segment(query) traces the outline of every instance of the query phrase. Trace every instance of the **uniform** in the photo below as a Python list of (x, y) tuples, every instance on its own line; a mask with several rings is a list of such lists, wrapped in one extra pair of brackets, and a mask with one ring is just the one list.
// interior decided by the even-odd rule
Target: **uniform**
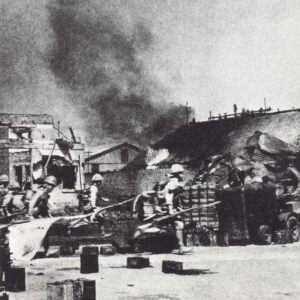
[(29, 203), (29, 212), (28, 210), (29, 215), (34, 217), (35, 218), (44, 218), (51, 217), (50, 213), (49, 212), (48, 201), (50, 197), (49, 193), (50, 193), (57, 184), (57, 179), (53, 176), (48, 176), (45, 181), (44, 184), (39, 187), (37, 191), (30, 200)]
[[(165, 202), (161, 206), (163, 211), (164, 206), (166, 207), (167, 213), (171, 215), (176, 212), (180, 211), (180, 206), (179, 197), (178, 197), (182, 190), (184, 185), (182, 175), (184, 171), (183, 166), (176, 164), (171, 167), (171, 172), (169, 175), (169, 180), (163, 189), (159, 193), (160, 197), (164, 196)], [(184, 224), (180, 216), (177, 216), (173, 222), (176, 231), (176, 235), (178, 242), (180, 254), (186, 253), (191, 251), (191, 248), (184, 247), (183, 238), (183, 234)]]

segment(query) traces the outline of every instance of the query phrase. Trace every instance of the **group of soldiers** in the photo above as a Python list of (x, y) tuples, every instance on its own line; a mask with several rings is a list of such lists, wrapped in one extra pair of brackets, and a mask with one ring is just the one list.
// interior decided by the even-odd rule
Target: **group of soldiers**
[[(51, 211), (49, 205), (50, 194), (57, 185), (58, 183), (56, 177), (51, 175), (47, 177), (43, 182), (39, 184), (34, 188), (23, 192), (20, 198), (20, 186), (17, 184), (10, 184), (8, 176), (4, 174), (0, 176), (0, 216), (5, 217), (21, 212), (26, 212), (30, 218), (46, 218), (51, 217)], [(103, 180), (102, 174), (94, 174), (92, 181), (92, 185), (86, 189), (85, 197), (83, 197), (82, 206), (82, 213), (88, 213), (94, 211), (96, 207), (104, 205), (102, 204), (110, 200), (101, 196), (101, 187)], [(19, 201), (15, 201), (17, 197)]]
[[(20, 211), (25, 211), (30, 218), (46, 218), (51, 217), (51, 213), (48, 202), (52, 191), (58, 184), (57, 179), (53, 176), (49, 176), (33, 190), (27, 190), (22, 197), (18, 208), (15, 203), (14, 198), (20, 188), (9, 184), (9, 177), (6, 175), (0, 175), (0, 205), (2, 216), (8, 216)], [(164, 183), (156, 186), (152, 191), (145, 191), (142, 195), (147, 198), (152, 198), (154, 201), (154, 211), (157, 216), (168, 215), (174, 214), (181, 210), (180, 204), (177, 197), (180, 193), (184, 185), (183, 174), (185, 170), (182, 166), (178, 164), (172, 165), (168, 180)], [(85, 193), (81, 196), (80, 207), (82, 214), (87, 214), (95, 211), (98, 207), (105, 206), (109, 199), (102, 197), (101, 188), (103, 178), (101, 174), (95, 173), (92, 178), (92, 182), (91, 186), (87, 188)], [(184, 223), (180, 217), (171, 218), (171, 222), (176, 232), (180, 253), (186, 253), (191, 251), (191, 248), (185, 247), (183, 241), (183, 235)]]
[(18, 197), (19, 201), (15, 201), (18, 195), (20, 191), (20, 186), (17, 184), (9, 184), (9, 177), (4, 174), (0, 176), (0, 203), (1, 213), (2, 217), (7, 217), (16, 213), (26, 211), (30, 217), (36, 218), (45, 217), (51, 217), (49, 210), (48, 201), (50, 197), (50, 193), (54, 188), (57, 184), (57, 179), (53, 176), (48, 176), (44, 181), (44, 182), (38, 185), (35, 190), (30, 189), (25, 192), (21, 197)]

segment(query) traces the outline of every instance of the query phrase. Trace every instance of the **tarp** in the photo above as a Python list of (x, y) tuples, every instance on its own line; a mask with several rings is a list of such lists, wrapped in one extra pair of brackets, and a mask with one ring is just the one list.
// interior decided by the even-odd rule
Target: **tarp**
[(75, 220), (84, 218), (84, 215), (78, 215), (80, 216), (66, 217), (46, 218), (33, 220), (27, 223), (16, 224), (9, 226), (9, 240), (10, 250), (12, 254), (12, 258), (16, 260), (27, 261), (32, 260), (40, 249), (47, 234), (50, 228), (55, 222), (64, 220), (62, 221), (70, 222)]

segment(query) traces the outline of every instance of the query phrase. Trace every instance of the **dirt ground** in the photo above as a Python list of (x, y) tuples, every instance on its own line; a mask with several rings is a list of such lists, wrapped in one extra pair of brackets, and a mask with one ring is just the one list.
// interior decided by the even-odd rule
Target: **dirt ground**
[[(79, 269), (80, 261), (79, 256), (41, 259), (34, 260), (27, 263), (16, 263), (14, 264), (26, 267), (27, 292), (18, 293), (10, 293), (10, 299), (25, 300), (23, 299), (38, 300), (47, 299), (46, 292), (46, 283), (66, 279), (87, 278), (96, 280), (97, 300), (136, 300), (140, 299), (151, 300), (224, 299), (300, 299), (300, 243), (285, 245), (257, 246), (252, 245), (231, 247), (198, 247), (194, 249), (192, 254), (182, 256), (174, 254), (143, 254), (143, 256), (149, 257), (152, 267), (138, 270), (126, 268), (126, 258), (131, 255), (99, 256), (99, 274), (81, 274)], [(163, 274), (161, 270), (162, 260), (173, 260), (182, 261), (186, 270), (193, 269), (192, 275)]]

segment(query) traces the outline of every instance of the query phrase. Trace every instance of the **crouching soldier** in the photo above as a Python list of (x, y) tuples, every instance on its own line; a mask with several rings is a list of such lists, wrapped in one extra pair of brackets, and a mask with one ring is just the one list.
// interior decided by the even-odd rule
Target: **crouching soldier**
[(44, 218), (51, 217), (51, 215), (49, 211), (48, 201), (50, 197), (50, 193), (54, 188), (57, 184), (57, 179), (53, 176), (48, 176), (42, 185), (40, 185), (37, 191), (30, 200), (29, 203), (29, 207), (28, 212), (29, 216), (31, 216), (35, 218)]
[(21, 189), (19, 184), (16, 182), (17, 183), (13, 183), (8, 186), (8, 191), (4, 197), (3, 200), (3, 208), (5, 208), (5, 211), (7, 216), (15, 213), (24, 209), (24, 205), (22, 202), (18, 203), (18, 206), (15, 202), (15, 200), (17, 196)]

